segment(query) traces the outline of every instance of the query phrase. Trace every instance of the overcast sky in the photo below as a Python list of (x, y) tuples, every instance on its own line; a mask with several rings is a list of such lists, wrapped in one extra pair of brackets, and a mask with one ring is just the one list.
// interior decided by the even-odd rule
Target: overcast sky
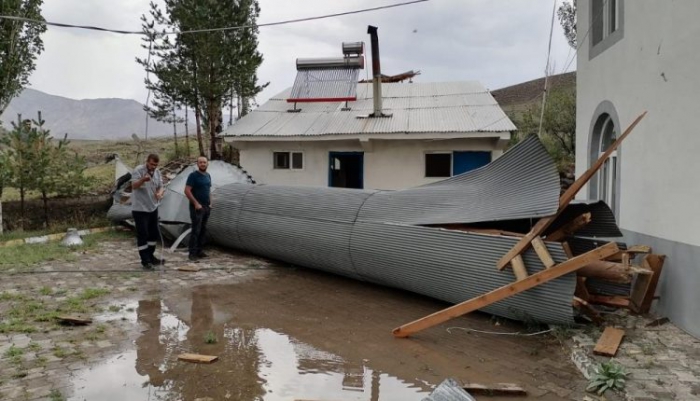
[[(378, 26), (383, 74), (394, 74), (410, 70), (420, 70), (422, 74), (414, 81), (429, 82), (464, 80), (478, 80), (491, 90), (544, 76), (553, 0), (431, 0), (427, 2), (397, 8), (329, 19), (278, 26), (260, 28), (259, 48), (265, 58), (258, 74), (261, 82), (270, 82), (269, 87), (257, 98), (260, 103), (294, 83), (296, 57), (341, 57), (341, 41), (370, 41), (365, 29), (368, 24)], [(31, 87), (48, 93), (77, 99), (94, 98), (131, 98), (143, 103), (147, 94), (143, 84), (145, 73), (133, 59), (146, 56), (140, 37), (54, 27), (49, 27), (43, 37), (45, 50), (38, 59), (36, 72), (30, 77)], [(44, 0), (43, 15), (49, 21), (132, 30), (140, 29), (140, 16), (148, 11), (147, 0)], [(260, 0), (261, 13), (260, 23), (327, 14), (397, 3), (404, 0)], [(565, 40), (559, 22), (555, 21), (552, 48), (552, 60), (556, 74), (560, 73), (573, 55)], [(575, 60), (568, 69), (575, 70)], [(369, 68), (361, 74), (371, 73)]]

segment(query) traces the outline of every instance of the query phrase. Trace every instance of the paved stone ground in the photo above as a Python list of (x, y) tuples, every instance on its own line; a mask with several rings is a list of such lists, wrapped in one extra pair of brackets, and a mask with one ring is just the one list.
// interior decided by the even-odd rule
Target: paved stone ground
[[(162, 291), (169, 291), (206, 283), (234, 283), (249, 275), (251, 270), (262, 270), (269, 266), (269, 262), (255, 257), (212, 251), (209, 258), (190, 265), (201, 268), (200, 272), (182, 272), (166, 267), (188, 265), (185, 253), (165, 253), (166, 269), (157, 271), (142, 271), (137, 254), (128, 240), (104, 242), (97, 250), (82, 254), (77, 262), (54, 262), (28, 268), (24, 267), (2, 271), (3, 277), (0, 281), (0, 324), (12, 318), (12, 306), (29, 302), (41, 302), (45, 305), (59, 304), (83, 297), (90, 314), (101, 313), (107, 315), (121, 308), (115, 300), (139, 299), (141, 295)], [(38, 399), (61, 400), (71, 391), (67, 387), (74, 372), (84, 368), (90, 363), (102, 360), (119, 352), (130, 342), (129, 333), (133, 331), (133, 324), (123, 319), (104, 319), (87, 326), (62, 327), (51, 321), (28, 323), (22, 333), (0, 329), (0, 400), (33, 400)], [(92, 298), (83, 296), (89, 292), (100, 293), (101, 289), (106, 294)], [(26, 297), (15, 301), (12, 297)], [(27, 273), (28, 269), (38, 273)]]
[(616, 356), (610, 359), (592, 354), (596, 342), (600, 336), (600, 332), (590, 332), (579, 331), (573, 337), (572, 359), (577, 362), (582, 371), (591, 370), (594, 365), (612, 359), (623, 366), (629, 374), (624, 397), (631, 401), (674, 400), (700, 400), (700, 340), (689, 335), (670, 323), (654, 325), (654, 318), (631, 315), (623, 311), (616, 311), (608, 320), (607, 324), (625, 330), (625, 336)]
[[(77, 262), (48, 262), (34, 267), (5, 270), (0, 281), (0, 324), (13, 318), (13, 305), (50, 305), (67, 304), (80, 300), (91, 315), (117, 316), (125, 301), (160, 291), (174, 291), (202, 284), (223, 284), (240, 282), (253, 274), (265, 274), (273, 264), (263, 259), (229, 252), (211, 251), (211, 258), (195, 265), (202, 269), (198, 272), (181, 272), (171, 268), (153, 272), (142, 271), (135, 251), (127, 239), (102, 243), (98, 249), (82, 254)], [(121, 352), (130, 345), (135, 324), (123, 318), (102, 318), (87, 326), (63, 327), (48, 318), (38, 322), (33, 321), (21, 330), (0, 330), (0, 400), (29, 400), (42, 399), (59, 400), (69, 392), (70, 379), (77, 370)], [(656, 327), (645, 327), (650, 319), (619, 314), (612, 321), (627, 330), (627, 335), (615, 360), (627, 368), (631, 375), (627, 388), (626, 399), (639, 401), (654, 400), (700, 400), (700, 342), (669, 323)], [(576, 331), (573, 340), (573, 358), (583, 367), (606, 360), (592, 355), (592, 349), (600, 333), (590, 329)], [(539, 388), (542, 394), (560, 394), (560, 400), (598, 400), (596, 396), (560, 388), (554, 384), (543, 383)], [(166, 254), (167, 267), (186, 265), (185, 253)], [(607, 400), (620, 399), (616, 394), (606, 394)]]

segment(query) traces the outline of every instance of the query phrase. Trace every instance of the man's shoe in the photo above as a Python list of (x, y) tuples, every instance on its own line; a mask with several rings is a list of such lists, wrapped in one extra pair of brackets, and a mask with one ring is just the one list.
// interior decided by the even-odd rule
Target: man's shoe
[(161, 259), (154, 257), (151, 258), (151, 263), (155, 265), (164, 265), (166, 261), (164, 260), (166, 259)]
[(195, 255), (190, 255), (189, 254), (188, 259), (191, 261), (195, 262), (199, 260), (199, 257)]
[(208, 256), (207, 254), (203, 252), (199, 252), (197, 255), (198, 258), (207, 258)]
[(142, 262), (142, 268), (145, 270), (152, 270), (154, 269), (154, 265), (152, 263), (148, 262)]

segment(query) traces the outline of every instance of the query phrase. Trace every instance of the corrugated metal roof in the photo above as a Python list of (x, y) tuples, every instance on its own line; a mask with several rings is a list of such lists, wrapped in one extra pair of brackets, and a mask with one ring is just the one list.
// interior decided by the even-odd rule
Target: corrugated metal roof
[(560, 189), (559, 176), (550, 156), (535, 135), (529, 137), (497, 159), (484, 167), (438, 182), (414, 188), (397, 191), (386, 191), (380, 192), (369, 198), (358, 216), (358, 220), (428, 225), (433, 224), (472, 223), (488, 221), (510, 220), (546, 216), (555, 214), (559, 206), (558, 197)]
[(287, 112), (295, 106), (285, 99), (295, 96), (288, 88), (240, 120), (224, 132), (223, 136), (248, 137), (254, 136), (269, 137), (280, 137), (388, 133), (454, 133), (507, 132), (517, 129), (487, 90), (479, 82), (453, 82), (449, 83), (382, 83), (383, 109), (392, 117), (382, 118), (363, 118), (373, 112), (372, 84), (357, 84), (357, 101), (347, 102), (348, 110), (341, 110), (346, 106), (345, 102), (309, 103), (298, 103), (296, 107), (301, 111), (293, 113)]
[[(409, 190), (381, 191), (291, 186), (233, 184), (216, 192), (209, 227), (213, 240), (223, 245), (291, 263), (411, 291), (454, 303), (461, 302), (513, 282), (512, 270), (499, 271), (493, 268), (499, 258), (514, 246), (519, 238), (469, 233), (417, 225), (426, 224), (457, 223), (535, 217), (554, 213), (558, 208), (559, 182), (554, 164), (534, 135), (520, 143), (494, 162), (483, 168), (436, 183)], [(572, 324), (571, 302), (576, 284), (575, 274), (570, 274), (484, 308), (487, 312), (519, 320), (533, 319), (547, 323)], [(531, 275), (546, 268), (531, 248), (522, 255)], [(546, 246), (556, 263), (567, 259), (561, 244), (550, 242)]]

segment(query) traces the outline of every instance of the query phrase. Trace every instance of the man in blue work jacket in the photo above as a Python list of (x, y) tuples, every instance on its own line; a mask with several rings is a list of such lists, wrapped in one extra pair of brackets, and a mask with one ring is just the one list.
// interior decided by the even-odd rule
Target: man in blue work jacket
[(189, 208), (192, 230), (190, 235), (189, 248), (189, 260), (194, 261), (207, 256), (202, 250), (204, 238), (206, 231), (206, 226), (211, 210), (211, 201), (210, 197), (211, 187), (211, 175), (207, 172), (208, 160), (205, 156), (200, 156), (197, 160), (197, 169), (190, 174), (186, 182), (185, 190), (185, 194), (190, 201)]

